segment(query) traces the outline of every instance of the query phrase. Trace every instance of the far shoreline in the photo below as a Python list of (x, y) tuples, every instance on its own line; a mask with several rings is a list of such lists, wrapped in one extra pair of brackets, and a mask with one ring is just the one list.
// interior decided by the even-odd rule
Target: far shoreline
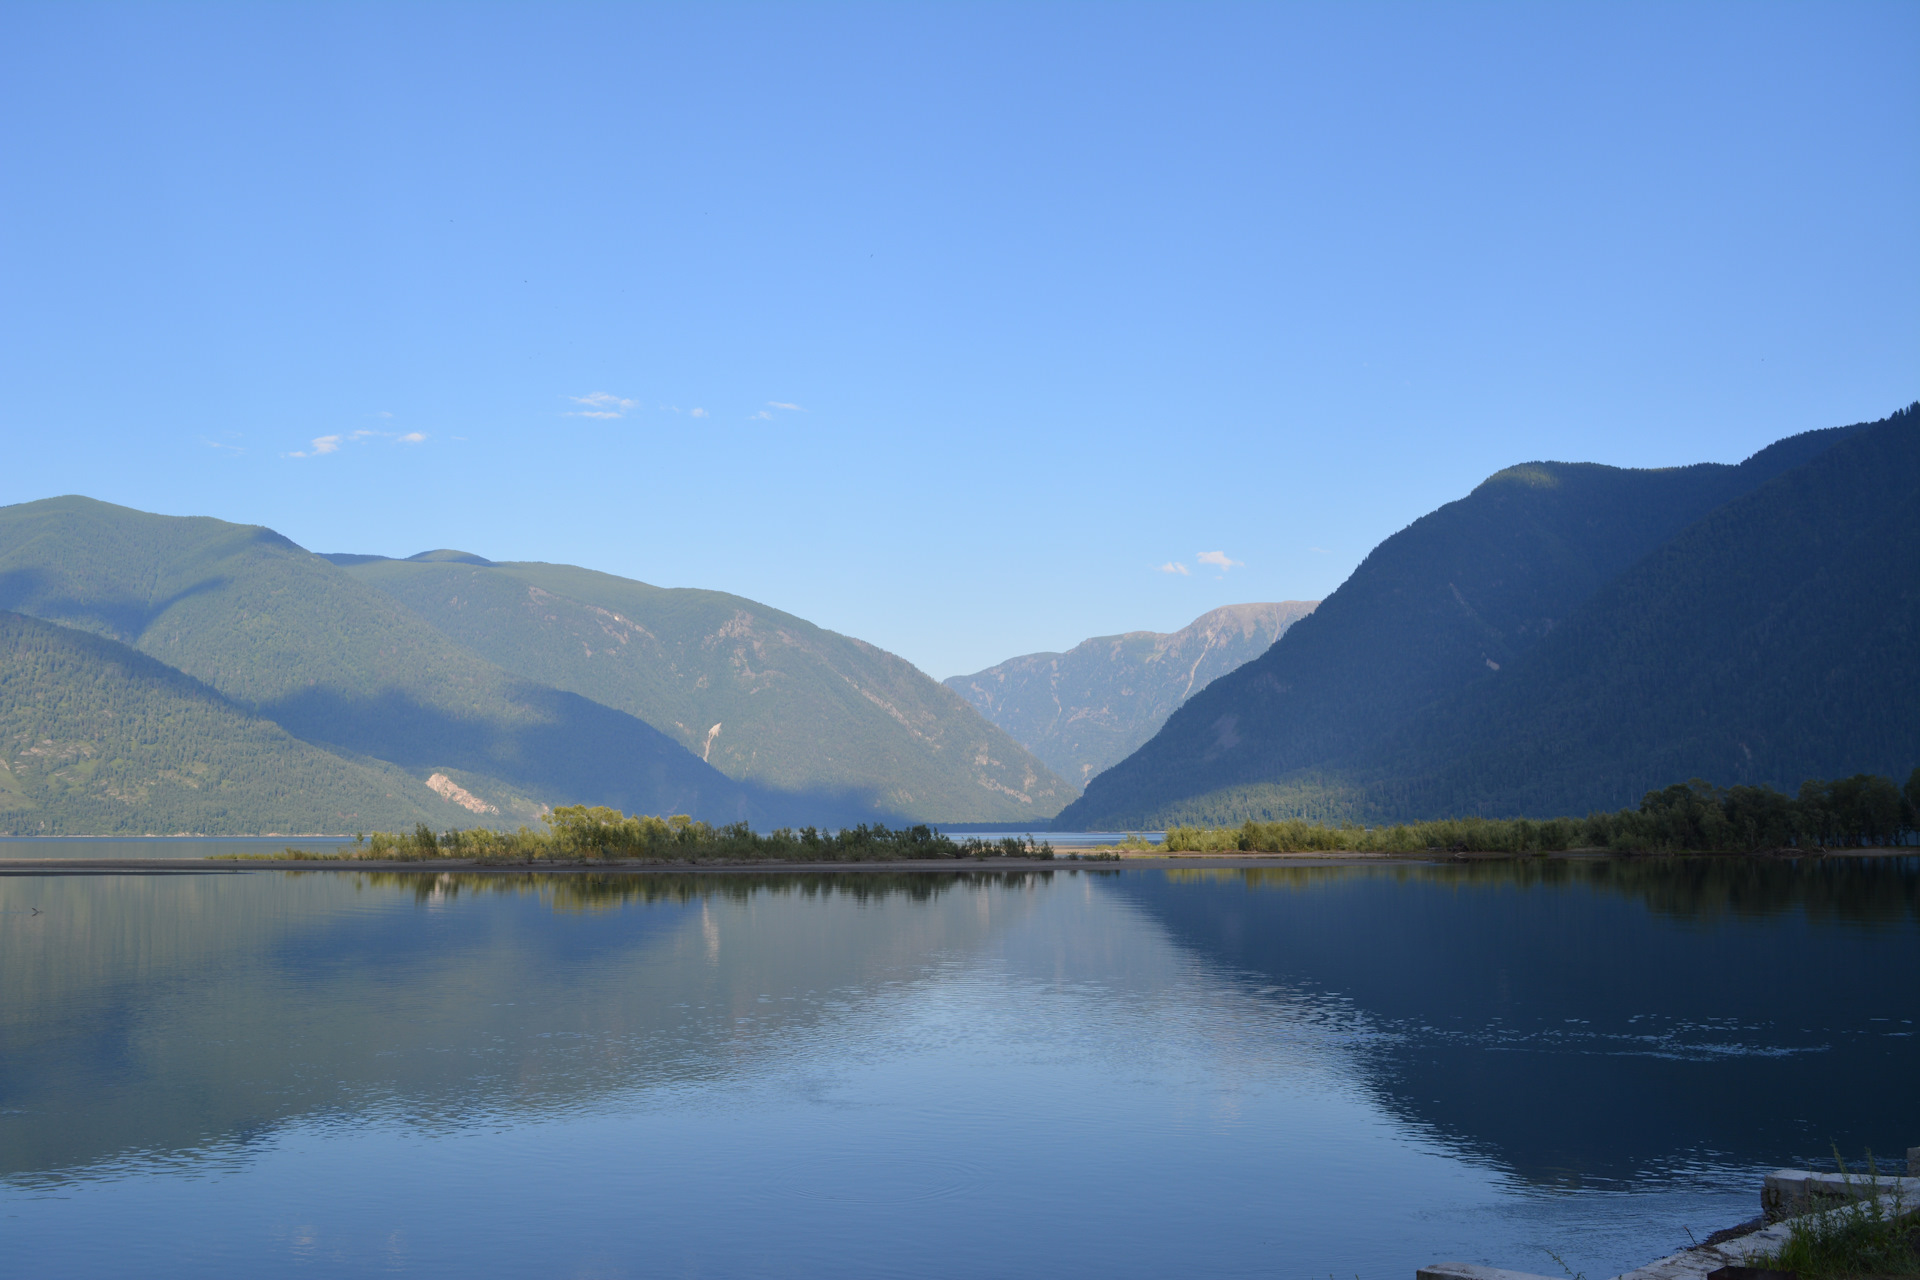
[(1155, 853), (1111, 848), (1075, 850), (1077, 854), (1045, 859), (1009, 858), (815, 862), (771, 860), (718, 861), (611, 859), (521, 862), (451, 858), (394, 860), (271, 857), (150, 859), (0, 859), (0, 876), (155, 874), (238, 874), (255, 871), (452, 873), (512, 876), (604, 874), (627, 875), (672, 874), (858, 873), (873, 872), (948, 874), (1014, 870), (1118, 871), (1132, 869), (1241, 870), (1275, 867), (1332, 867), (1358, 865), (1454, 865), (1478, 862), (1637, 861), (1700, 857), (1724, 861), (1753, 861), (1920, 856), (1920, 847), (1883, 846), (1858, 848), (1750, 853), (1623, 854), (1601, 849), (1570, 850), (1541, 855), (1519, 855), (1496, 852), (1423, 852), (1402, 854), (1363, 852), (1272, 853)]

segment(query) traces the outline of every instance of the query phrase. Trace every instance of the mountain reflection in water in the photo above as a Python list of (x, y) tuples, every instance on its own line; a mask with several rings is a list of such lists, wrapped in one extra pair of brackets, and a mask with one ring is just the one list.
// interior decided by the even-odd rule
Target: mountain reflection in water
[[(241, 875), (0, 880), (0, 911), (31, 900), (43, 913), (0, 933), (0, 997), (7, 1052), (0, 1074), (9, 1113), (0, 1130), (0, 1177), (67, 1176), (95, 1165), (117, 1170), (129, 1158), (172, 1160), (257, 1139), (293, 1115), (346, 1124), (388, 1115), (431, 1128), (504, 1122), (508, 1116), (595, 1108), (608, 1095), (724, 1076), (742, 1056), (770, 1050), (868, 987), (915, 971), (928, 955), (968, 951), (1022, 910), (1051, 873), (958, 875), (537, 875), (299, 871)], [(863, 912), (890, 897), (917, 904), (989, 882), (1004, 891), (955, 912)], [(793, 898), (818, 910), (800, 913), (782, 909)]]
[(1846, 1150), (1898, 1151), (1920, 1136), (1913, 976), (1920, 971), (1920, 859), (1783, 863), (1725, 860), (1258, 869), (598, 876), (266, 871), (218, 876), (0, 877), (0, 1190), (15, 1260), (68, 1274), (250, 1274), (297, 1260), (318, 1275), (382, 1267), (421, 1274), (1200, 1274), (1401, 1275), (1441, 1255), (1550, 1270), (1543, 1248), (1604, 1277), (1751, 1211), (1756, 1168)]
[(1294, 868), (1180, 872), (1117, 881), (1116, 892), (1149, 912), (1178, 943), (1225, 973), (1349, 1003), (1377, 1035), (1357, 1055), (1380, 1102), (1412, 1123), (1534, 1180), (1621, 1184), (1702, 1163), (1779, 1166), (1875, 1150), (1898, 1161), (1920, 1131), (1920, 1110), (1910, 1084), (1920, 1077), (1920, 859), (1772, 860), (1705, 858), (1572, 861), (1523, 860), (1382, 869)]

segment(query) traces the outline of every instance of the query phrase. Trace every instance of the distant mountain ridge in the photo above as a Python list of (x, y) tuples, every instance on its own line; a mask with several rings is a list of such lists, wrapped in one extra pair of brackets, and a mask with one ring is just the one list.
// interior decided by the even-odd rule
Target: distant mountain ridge
[[(1882, 421), (1791, 436), (1739, 463), (1640, 472), (1586, 464), (1536, 463), (1510, 468), (1383, 542), (1339, 589), (1264, 654), (1193, 697), (1141, 750), (1093, 781), (1058, 821), (1067, 825), (1145, 826), (1168, 821), (1237, 822), (1246, 817), (1424, 817), (1467, 812), (1540, 814), (1637, 802), (1633, 786), (1662, 784), (1717, 766), (1722, 782), (1756, 778), (1791, 787), (1800, 779), (1775, 770), (1898, 769), (1897, 754), (1920, 747), (1859, 698), (1862, 678), (1898, 691), (1909, 684), (1920, 645), (1901, 640), (1920, 549), (1894, 517), (1868, 531), (1879, 508), (1847, 508), (1817, 477), (1877, 449), (1882, 476), (1857, 485), (1898, 508), (1919, 468), (1906, 453), (1917, 415), (1911, 408)], [(1788, 598), (1814, 599), (1822, 581), (1841, 594), (1825, 601), (1820, 617), (1863, 616), (1843, 564), (1810, 560), (1763, 536), (1753, 503), (1778, 505), (1771, 517), (1822, 547), (1843, 538), (1881, 572), (1888, 592), (1875, 606), (1893, 619), (1873, 655), (1855, 663), (1830, 636), (1806, 642), (1850, 692), (1828, 716), (1873, 726), (1883, 745), (1852, 750), (1864, 735), (1823, 730), (1821, 752), (1778, 752), (1765, 768), (1738, 772), (1724, 751), (1674, 745), (1692, 740), (1645, 693), (1663, 683), (1651, 671), (1694, 671), (1693, 713), (1719, 734), (1748, 692), (1712, 682), (1710, 671), (1747, 669), (1769, 689), (1780, 717), (1794, 697), (1816, 706), (1831, 697), (1778, 667), (1788, 651), (1771, 640), (1796, 623), (1766, 614), (1760, 597), (1728, 600), (1724, 581), (1762, 582)], [(1714, 651), (1684, 607), (1628, 587), (1661, 565), (1731, 614), (1722, 638), (1763, 656)], [(1521, 741), (1534, 753), (1534, 783), (1516, 775)], [(1584, 724), (1565, 705), (1574, 688), (1607, 691), (1583, 698)], [(1714, 537), (1745, 550), (1713, 551)], [(1638, 741), (1639, 758), (1617, 744)]]
[(1140, 631), (1088, 639), (1065, 653), (1036, 653), (1014, 658), (971, 675), (949, 677), (944, 683), (1064, 777), (1080, 785), (1146, 743), (1180, 704), (1216, 679), (1259, 656), (1294, 623), (1312, 611), (1317, 601), (1234, 604), (1210, 611), (1179, 631), (1167, 633)]

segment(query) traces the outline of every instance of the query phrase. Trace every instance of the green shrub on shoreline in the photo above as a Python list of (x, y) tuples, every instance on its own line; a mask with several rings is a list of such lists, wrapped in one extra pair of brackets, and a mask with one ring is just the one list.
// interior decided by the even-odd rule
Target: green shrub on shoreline
[(422, 823), (411, 834), (378, 832), (356, 838), (353, 847), (331, 855), (292, 848), (267, 860), (302, 860), (403, 862), (454, 859), (488, 862), (572, 862), (586, 860), (840, 862), (1020, 859), (1053, 860), (1051, 843), (1035, 842), (1031, 836), (957, 841), (927, 825), (892, 829), (876, 823), (826, 833), (812, 827), (757, 834), (744, 822), (716, 827), (681, 814), (665, 818), (648, 815), (630, 816), (609, 807), (578, 805), (556, 808), (544, 819), (548, 830), (503, 832), (482, 828), (436, 833)]
[(1638, 809), (1544, 820), (1465, 818), (1369, 827), (1348, 823), (1335, 826), (1294, 819), (1263, 823), (1250, 820), (1238, 828), (1172, 827), (1162, 847), (1171, 852), (1355, 852), (1410, 853), (1434, 850), (1542, 854), (1583, 847), (1624, 852), (1755, 852), (1768, 849), (1882, 846), (1905, 843), (1920, 830), (1920, 768), (1916, 768), (1902, 789), (1887, 778), (1864, 774), (1833, 781), (1809, 780), (1791, 797), (1767, 787), (1716, 788), (1699, 779), (1646, 793)]

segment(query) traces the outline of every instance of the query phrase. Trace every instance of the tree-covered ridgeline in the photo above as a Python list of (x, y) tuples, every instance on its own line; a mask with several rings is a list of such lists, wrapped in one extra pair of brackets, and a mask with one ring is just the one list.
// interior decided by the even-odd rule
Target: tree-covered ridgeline
[(1031, 836), (956, 840), (927, 825), (897, 828), (864, 824), (827, 833), (811, 826), (756, 834), (746, 822), (716, 826), (684, 816), (627, 815), (609, 807), (576, 805), (556, 808), (544, 818), (547, 830), (536, 831), (524, 826), (510, 833), (483, 828), (435, 832), (422, 823), (411, 834), (378, 832), (360, 837), (343, 853), (316, 853), (290, 848), (284, 856), (296, 860), (420, 861), (454, 859), (487, 862), (571, 862), (616, 859), (684, 862), (691, 861), (860, 862), (1013, 858), (1051, 860), (1055, 854), (1049, 842), (1036, 843)]
[(1860, 774), (1838, 780), (1807, 780), (1793, 797), (1765, 786), (1715, 787), (1699, 778), (1646, 793), (1638, 808), (1543, 820), (1466, 818), (1370, 827), (1320, 824), (1298, 819), (1216, 828), (1178, 826), (1168, 829), (1163, 848), (1183, 852), (1357, 852), (1412, 853), (1431, 850), (1540, 854), (1575, 849), (1603, 849), (1615, 852), (1706, 852), (1727, 853), (1905, 845), (1920, 834), (1920, 768), (1915, 768), (1902, 788), (1884, 776)]

